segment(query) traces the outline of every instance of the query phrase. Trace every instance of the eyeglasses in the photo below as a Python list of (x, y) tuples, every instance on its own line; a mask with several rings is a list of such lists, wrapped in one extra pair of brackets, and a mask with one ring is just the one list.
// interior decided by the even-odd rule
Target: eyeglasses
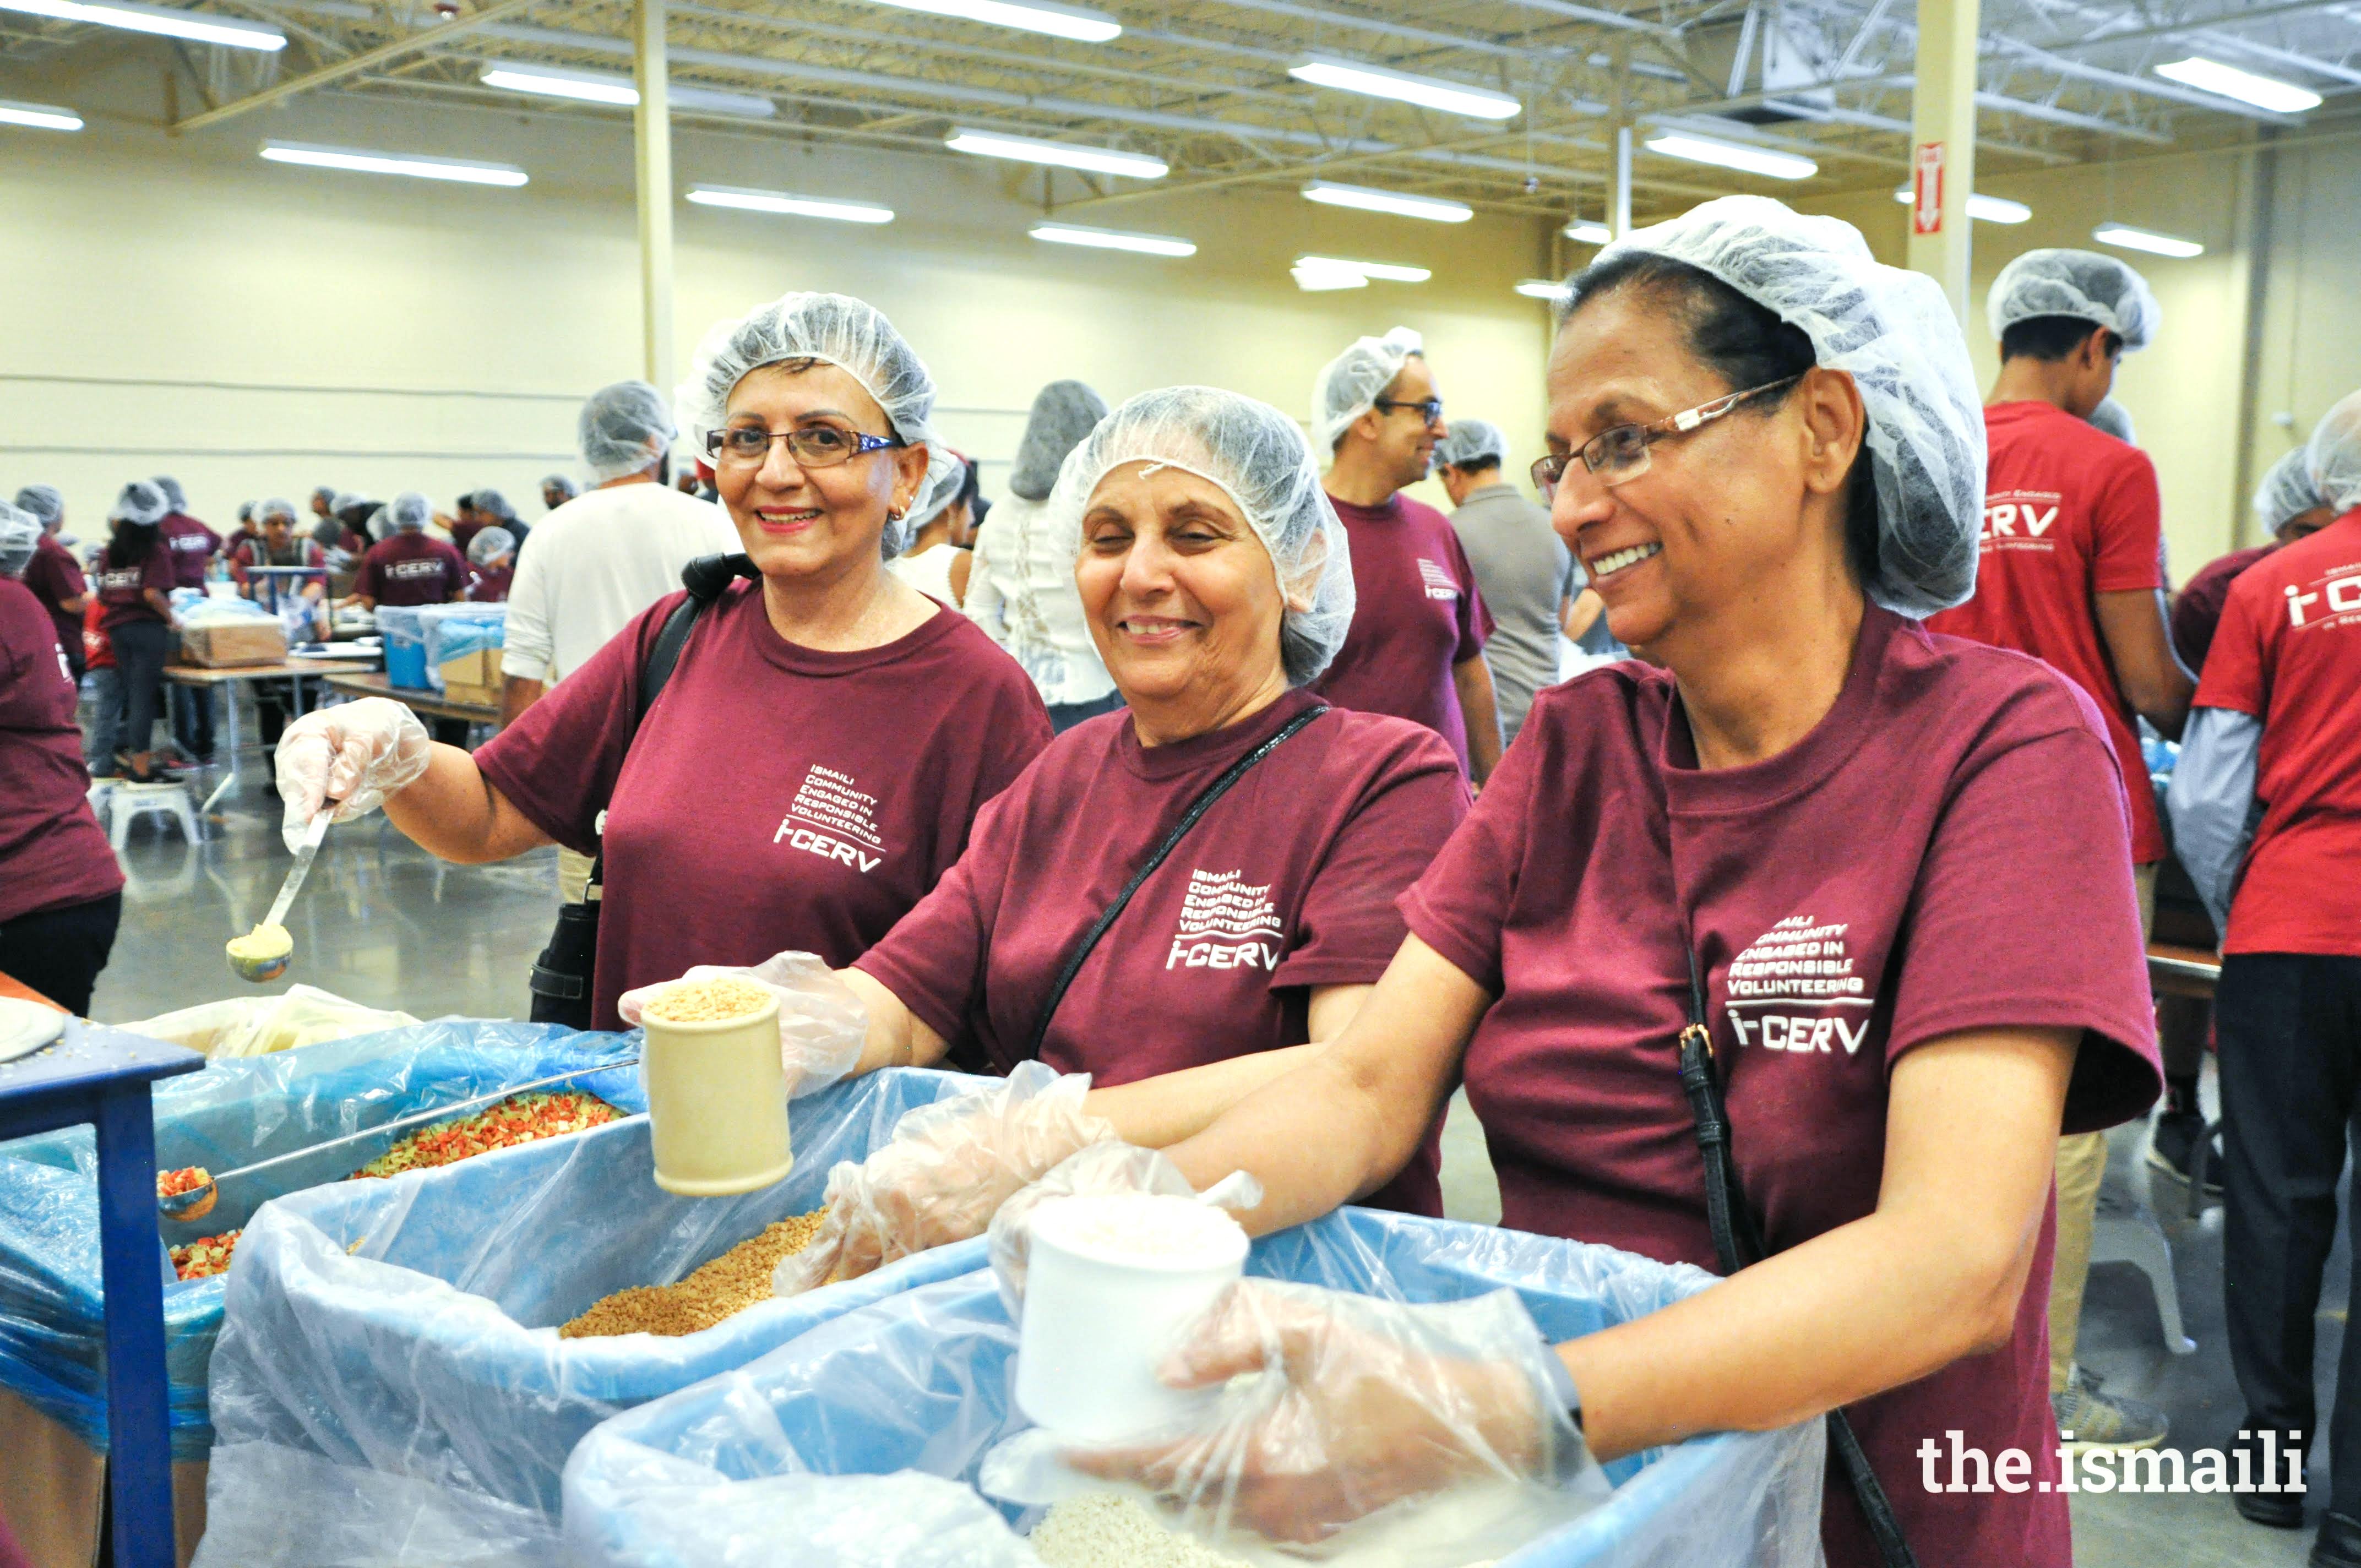
[(1673, 435), (1689, 433), (1754, 398), (1784, 389), (1802, 378), (1799, 375), (1730, 394), (1651, 423), (1617, 425), (1598, 434), (1573, 452), (1547, 455), (1535, 461), (1529, 471), (1534, 486), (1545, 499), (1552, 496), (1558, 482), (1576, 458), (1607, 487), (1619, 486), (1646, 472), (1651, 466), (1653, 445)]
[(1379, 398), (1374, 400), (1373, 405), (1378, 410), (1388, 412), (1402, 410), (1416, 411), (1425, 423), (1433, 424), (1442, 420), (1444, 406), (1442, 399), (1430, 399), (1418, 401), (1402, 401)]
[(879, 437), (829, 425), (815, 425), (785, 432), (772, 432), (757, 426), (731, 426), (706, 433), (707, 455), (720, 465), (752, 466), (765, 462), (772, 443), (784, 441), (797, 464), (806, 468), (835, 466), (872, 452), (906, 445), (900, 437)]

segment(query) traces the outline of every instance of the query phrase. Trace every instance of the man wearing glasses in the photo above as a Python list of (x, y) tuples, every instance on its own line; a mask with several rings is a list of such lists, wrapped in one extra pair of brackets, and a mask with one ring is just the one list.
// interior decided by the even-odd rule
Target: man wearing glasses
[(1416, 332), (1399, 326), (1381, 338), (1363, 337), (1323, 368), (1315, 385), (1311, 434), (1314, 450), (1334, 454), (1323, 486), (1348, 533), (1356, 600), (1350, 632), (1316, 689), (1337, 707), (1410, 718), (1442, 734), (1478, 787), (1499, 761), (1502, 747), (1493, 682), (1481, 652), (1494, 628), (1456, 533), (1441, 511), (1398, 493), (1429, 476), (1438, 442), (1447, 433), (1442, 402)]

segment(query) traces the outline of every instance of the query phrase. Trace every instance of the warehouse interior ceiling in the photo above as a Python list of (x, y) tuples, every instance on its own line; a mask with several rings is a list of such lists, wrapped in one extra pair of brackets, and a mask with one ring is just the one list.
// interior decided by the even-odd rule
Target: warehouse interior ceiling
[[(1634, 203), (1644, 216), (1739, 188), (1807, 197), (1905, 181), (1908, 161), (1916, 5), (1894, 0), (1429, 0), (1418, 6), (1351, 0), (1112, 0), (1059, 8), (1104, 42), (1059, 38), (929, 11), (978, 8), (978, 0), (673, 0), (668, 31), (672, 85), (739, 96), (674, 103), (675, 119), (793, 141), (852, 144), (947, 156), (946, 137), (961, 126), (1151, 154), (1170, 170), (1155, 181), (1027, 166), (1021, 176), (1043, 205), (1088, 224), (1144, 194), (1329, 180), (1555, 218), (1600, 215), (1616, 124), (1635, 126)], [(2361, 110), (2361, 0), (1990, 0), (1982, 17), (1979, 177), (2246, 141)], [(215, 0), (192, 9), (277, 27), (288, 42), (276, 51), (176, 43), (188, 79), (169, 129), (215, 136), (253, 109), (308, 92), (613, 116), (626, 108), (523, 94), (484, 79), (502, 63), (629, 77), (634, 7), (628, 0)], [(60, 84), (123, 44), (124, 32), (0, 5), (0, 63)], [(1290, 74), (1315, 60), (1378, 68), (1492, 96), (1491, 119), (1315, 84)], [(2324, 102), (2307, 115), (2253, 106), (2158, 72), (2193, 58), (2306, 88)], [(1646, 149), (1667, 133), (1805, 156), (1817, 171), (1792, 181), (1708, 168)]]

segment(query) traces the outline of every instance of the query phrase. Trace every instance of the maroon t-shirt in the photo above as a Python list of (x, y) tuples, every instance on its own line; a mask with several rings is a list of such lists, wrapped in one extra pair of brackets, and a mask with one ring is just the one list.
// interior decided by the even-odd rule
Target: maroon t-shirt
[(46, 533), (37, 543), (35, 553), (20, 580), (30, 589), (50, 617), (60, 643), (78, 648), (81, 634), (82, 612), (65, 610), (64, 600), (82, 597), (87, 591), (87, 582), (72, 554)]
[[(2094, 1130), (2142, 1113), (2160, 1089), (2121, 773), (2095, 707), (2068, 678), (2026, 656), (1938, 635), (1872, 608), (1845, 687), (1828, 715), (1795, 747), (1757, 765), (1700, 771), (1669, 674), (1626, 662), (1544, 691), (1466, 822), (1403, 903), (1411, 931), (1498, 995), (1466, 1047), (1464, 1078), (1500, 1179), (1505, 1225), (1714, 1267), (1700, 1156), (1675, 1065), (1691, 941), (1703, 968), (1742, 1184), (1775, 1252), (1872, 1212), (1879, 1200), (1892, 1064), (1921, 1042), (1977, 1026), (2059, 1026), (2083, 1030), (2062, 1130)], [(1969, 1447), (2030, 1453), (2036, 1484), (2057, 1477), (2046, 1324), (2053, 1210), (2007, 1345), (1850, 1408), (1854, 1422), (1926, 1568), (2069, 1568), (2067, 1501), (2056, 1493), (1930, 1495), (1918, 1483), (1917, 1442), (1958, 1428)], [(1878, 1560), (1841, 1474), (1831, 1469), (1823, 1530), (1832, 1568), (1872, 1568)]]
[(108, 557), (102, 557), (93, 583), (102, 607), (101, 629), (109, 630), (129, 622), (141, 620), (160, 621), (164, 620), (146, 598), (148, 589), (169, 596), (174, 586), (174, 565), (170, 553), (160, 539), (141, 562), (119, 567), (108, 565)]
[[(1051, 1066), (1112, 1086), (1305, 1041), (1311, 988), (1376, 982), (1406, 934), (1394, 901), (1424, 870), (1467, 810), (1467, 788), (1448, 751), (1431, 731), (1392, 718), (1332, 709), (1281, 743), (1206, 812), (1103, 937), (1060, 1004), (1040, 1055)], [(1009, 790), (979, 815), (970, 849), (928, 897), (854, 966), (874, 976), (952, 1046), (953, 1060), (1004, 1073), (1024, 1057), (1041, 1008), (1070, 952), (1204, 789), (1316, 699), (1298, 690), (1239, 724), (1176, 743), (1143, 748), (1127, 712), (1093, 718), (1060, 738)], [(1424, 1159), (1372, 1202), (1440, 1215), (1433, 1146)]]
[(1398, 494), (1379, 509), (1332, 500), (1348, 535), (1356, 605), (1345, 641), (1313, 689), (1337, 707), (1409, 718), (1442, 734), (1457, 756), (1464, 773), (1469, 766), (1466, 726), (1453, 674), (1454, 666), (1478, 656), (1493, 627), (1456, 532), (1441, 511)]
[(94, 902), (120, 890), (126, 881), (85, 797), (90, 785), (75, 717), (75, 688), (49, 616), (29, 590), (14, 581), (0, 577), (0, 924), (31, 913)]
[(183, 512), (169, 512), (159, 524), (160, 539), (171, 557), (175, 587), (203, 588), (208, 562), (224, 548), (223, 537), (206, 525)]
[(494, 570), (470, 564), (465, 597), (473, 602), (503, 602), (508, 598), (512, 584), (514, 568), (512, 556), (511, 565)]
[(442, 604), (455, 599), (466, 584), (467, 569), (464, 557), (449, 544), (419, 532), (400, 532), (370, 547), (364, 557), (356, 589), (377, 604), (399, 607)]
[(855, 652), (821, 652), (785, 642), (770, 624), (758, 587), (739, 583), (703, 616), (634, 740), (630, 729), (642, 668), (682, 593), (662, 598), (474, 755), (482, 773), (520, 811), (557, 842), (586, 855), (600, 850), (598, 817), (606, 807), (604, 886), (594, 987), (596, 1028), (622, 1028), (616, 1003), (623, 990), (677, 977), (694, 964), (752, 964), (785, 949), (814, 952), (834, 968), (850, 964), (917, 903), (965, 850), (972, 819), (1049, 741), (1049, 718), (1028, 676), (971, 620), (944, 610), (895, 642)]
[(2265, 544), (2234, 552), (2212, 562), (2196, 573), (2173, 600), (2169, 625), (2173, 645), (2182, 663), (2192, 672), (2202, 673), (2233, 584), (2242, 573), (2271, 553), (2276, 544)]

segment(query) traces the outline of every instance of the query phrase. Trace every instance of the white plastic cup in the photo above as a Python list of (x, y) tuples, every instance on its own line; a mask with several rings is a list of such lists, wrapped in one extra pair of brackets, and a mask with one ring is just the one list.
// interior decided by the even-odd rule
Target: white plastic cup
[(761, 1009), (733, 1017), (706, 1022), (666, 1022), (651, 1012), (644, 1016), (643, 1073), (647, 1088), (655, 1183), (666, 1191), (687, 1196), (723, 1196), (755, 1190), (785, 1179), (793, 1168), (775, 994), (767, 996)]
[[(1020, 1410), (1038, 1426), (1080, 1442), (1121, 1442), (1185, 1421), (1218, 1396), (1218, 1389), (1183, 1390), (1166, 1386), (1158, 1374), (1182, 1337), (1241, 1277), (1250, 1243), (1243, 1228), (1226, 1212), (1176, 1195), (1116, 1194), (1073, 1196), (1045, 1201), (1031, 1217), (1026, 1290), (1014, 1397)], [(1109, 1241), (1109, 1231), (1130, 1231), (1148, 1242), (1137, 1246)]]

